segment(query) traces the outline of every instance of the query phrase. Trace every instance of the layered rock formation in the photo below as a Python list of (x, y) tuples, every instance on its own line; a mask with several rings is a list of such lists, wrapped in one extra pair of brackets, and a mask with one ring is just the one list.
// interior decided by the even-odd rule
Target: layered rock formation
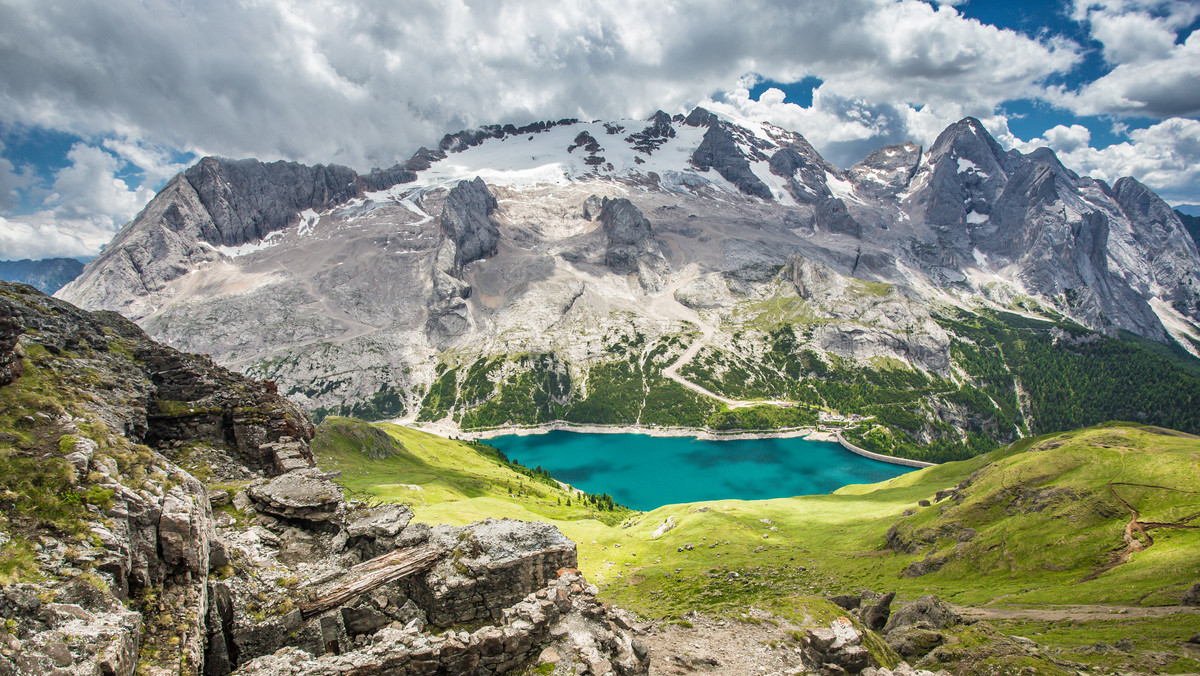
[[(631, 636), (629, 616), (594, 602), (595, 590), (575, 572), (576, 546), (550, 525), (492, 520), (460, 528), (414, 524), (407, 506), (352, 503), (314, 464), (308, 445), (314, 430), (306, 415), (277, 393), (275, 386), (231, 373), (208, 360), (153, 343), (135, 325), (113, 313), (87, 313), (25, 287), (0, 283), (0, 347), (8, 382), (0, 385), (0, 440), (8, 465), (0, 475), (0, 544), (13, 572), (1, 587), (0, 674), (62, 673), (223, 675), (230, 673), (503, 673), (529, 665), (553, 642), (565, 662), (580, 664), (580, 673), (645, 674), (649, 658)], [(444, 630), (466, 624), (477, 628), (471, 633)]]

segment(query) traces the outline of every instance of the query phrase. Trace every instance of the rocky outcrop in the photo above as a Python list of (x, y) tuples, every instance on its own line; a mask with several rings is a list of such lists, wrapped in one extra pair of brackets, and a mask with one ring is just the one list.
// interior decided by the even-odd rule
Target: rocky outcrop
[(770, 188), (755, 175), (748, 160), (738, 144), (732, 131), (724, 124), (719, 122), (708, 128), (702, 141), (692, 155), (691, 160), (694, 166), (701, 171), (713, 169), (745, 194), (767, 200), (773, 199)]
[(637, 271), (639, 262), (653, 246), (653, 231), (649, 220), (645, 218), (640, 210), (626, 198), (612, 199), (605, 198), (598, 218), (601, 223), (606, 240), (607, 247), (604, 262), (608, 267), (619, 274), (629, 274)]
[(878, 662), (863, 644), (863, 635), (847, 618), (838, 618), (831, 622), (828, 628), (816, 628), (807, 630), (803, 640), (803, 655), (806, 666), (820, 674), (859, 674), (869, 667), (879, 667)]
[(13, 304), (0, 300), (0, 386), (11, 383), (19, 377), (23, 370), (23, 352), (18, 345), (20, 336), (24, 333), (25, 328), (20, 319), (19, 311)]
[(887, 634), (911, 627), (923, 629), (945, 629), (962, 623), (962, 618), (950, 606), (934, 595), (924, 595), (909, 603), (905, 604), (891, 614), (883, 630)]
[(425, 610), (431, 623), (438, 626), (477, 622), (492, 622), (501, 619), (504, 610), (534, 588), (542, 586), (554, 578), (560, 569), (576, 567), (576, 545), (550, 524), (489, 520), (462, 528), (435, 527), (429, 537), (429, 544), (446, 553), (440, 562), (422, 578), (412, 580), (406, 586), (417, 604)]
[[(337, 656), (336, 665), (407, 664), (408, 673), (444, 673), (456, 664), (497, 674), (530, 664), (552, 643), (563, 657), (597, 673), (645, 674), (649, 658), (633, 640), (628, 615), (594, 602), (595, 589), (572, 571), (577, 562), (575, 545), (550, 524), (490, 520), (460, 528), (414, 524), (408, 506), (350, 504), (330, 477), (311, 465), (311, 422), (277, 395), (274, 386), (231, 374), (205, 358), (153, 344), (135, 326), (111, 313), (89, 314), (23, 286), (0, 285), (0, 304), (21, 340), (37, 345), (34, 376), (67, 382), (53, 415), (39, 411), (27, 426), (42, 446), (24, 443), (16, 459), (48, 473), (30, 485), (46, 485), (52, 476), (73, 498), (57, 521), (70, 537), (61, 539), (25, 515), (12, 500), (0, 501), (3, 517), (21, 540), (3, 534), (4, 545), (28, 548), (38, 582), (0, 588), (0, 613), (10, 621), (0, 628), (0, 674), (77, 673), (129, 676), (135, 673), (223, 676), (236, 669), (257, 673), (284, 655)], [(489, 626), (470, 635), (445, 629), (469, 624)], [(211, 493), (189, 469), (212, 479), (219, 488)]]
[(668, 140), (676, 135), (672, 122), (671, 116), (660, 110), (647, 119), (651, 123), (641, 131), (624, 138), (626, 142), (631, 144), (634, 149), (647, 155), (651, 154)]
[(584, 219), (590, 221), (594, 221), (599, 218), (604, 205), (602, 198), (592, 193), (584, 202), (582, 214)]
[(466, 265), (496, 254), (499, 238), (498, 226), (491, 216), (497, 207), (497, 202), (482, 180), (478, 177), (473, 181), (461, 181), (448, 193), (441, 215), (440, 222), (444, 240), (438, 250), (432, 271), (432, 290), (425, 327), (425, 332), (431, 342), (442, 348), (448, 345), (471, 328), (470, 308), (466, 300), (472, 294), (472, 287), (462, 279)]
[(547, 584), (503, 609), (499, 622), (468, 631), (451, 631), (439, 634), (422, 633), (413, 626), (386, 628), (376, 633), (369, 645), (337, 656), (316, 657), (300, 648), (289, 648), (251, 661), (240, 668), (239, 673), (249, 676), (358, 674), (500, 674), (533, 664), (543, 655), (554, 654), (554, 667), (574, 666), (574, 673), (631, 676), (648, 673), (649, 656), (629, 631), (630, 619), (623, 612), (603, 606), (595, 600), (596, 587), (589, 585), (575, 570), (564, 570)]
[(0, 660), (0, 672), (8, 676), (57, 673), (131, 675), (136, 669), (143, 625), (141, 614), (117, 608), (111, 610), (98, 608), (86, 609), (77, 602), (79, 589), (64, 590), (61, 601), (47, 602), (38, 597), (46, 595), (43, 587), (31, 584), (15, 584), (4, 587), (0, 599), (0, 614), (15, 624), (0, 630), (7, 644)]
[(494, 124), (466, 130), (451, 134), (446, 134), (439, 143), (439, 150), (442, 154), (461, 152), (469, 148), (477, 146), (490, 139), (503, 139), (507, 137), (529, 135), (540, 133), (557, 126), (574, 124), (579, 120), (572, 118), (568, 118), (555, 121), (539, 121), (518, 127), (511, 124), (502, 125)]
[(1181, 600), (1181, 604), (1187, 606), (1200, 606), (1200, 583), (1196, 583), (1184, 593)]
[(881, 631), (888, 621), (891, 611), (891, 604), (895, 596), (895, 592), (880, 594), (870, 590), (864, 590), (858, 595), (835, 595), (827, 599), (832, 603), (854, 614), (863, 624), (866, 628), (875, 631)]
[(299, 520), (313, 524), (343, 520), (344, 500), (342, 489), (327, 478), (316, 468), (300, 469), (283, 474), (263, 484), (252, 486), (247, 493), (258, 511), (289, 521)]
[(457, 271), (472, 262), (495, 255), (499, 239), (498, 225), (490, 217), (497, 207), (497, 202), (481, 178), (476, 177), (473, 181), (462, 181), (449, 192), (440, 217), (443, 233), (455, 244), (454, 264)]

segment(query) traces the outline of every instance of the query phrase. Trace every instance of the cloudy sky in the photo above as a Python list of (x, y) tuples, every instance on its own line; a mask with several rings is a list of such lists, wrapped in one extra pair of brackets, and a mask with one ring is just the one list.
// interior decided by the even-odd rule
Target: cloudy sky
[(390, 165), (446, 133), (479, 124), (577, 117), (582, 119), (644, 117), (657, 109), (682, 113), (697, 104), (774, 123), (802, 132), (830, 160), (845, 167), (884, 143), (912, 140), (928, 145), (944, 127), (966, 115), (978, 116), (1005, 147), (1051, 146), (1071, 168), (1107, 180), (1133, 174), (1175, 204), (1200, 204), (1200, 2), (1193, 0), (838, 0), (166, 0), (0, 0), (0, 258), (93, 255), (171, 176), (205, 154), (346, 164), (360, 170)]

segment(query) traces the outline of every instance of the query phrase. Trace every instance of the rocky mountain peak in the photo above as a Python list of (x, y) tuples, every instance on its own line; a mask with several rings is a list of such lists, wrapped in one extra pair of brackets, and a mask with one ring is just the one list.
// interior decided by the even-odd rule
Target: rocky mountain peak
[(702, 107), (696, 106), (685, 119), (683, 124), (694, 127), (710, 127), (719, 122), (719, 118), (712, 112)]
[(914, 143), (903, 143), (884, 147), (872, 152), (847, 170), (847, 174), (857, 187), (871, 193), (881, 196), (893, 196), (908, 188), (922, 160), (922, 147)]
[(977, 164), (980, 171), (998, 168), (1005, 169), (1010, 157), (1008, 152), (1004, 150), (978, 119), (971, 117), (966, 117), (944, 129), (931, 146), (928, 153), (928, 161), (933, 165), (943, 158), (968, 160)]
[(1183, 224), (1173, 209), (1148, 187), (1132, 177), (1121, 177), (1112, 185), (1112, 194), (1124, 213), (1132, 220), (1144, 222), (1173, 233), (1183, 230)]
[(255, 159), (239, 160), (205, 157), (183, 173), (211, 218), (211, 227), (203, 230), (204, 240), (215, 245), (236, 246), (259, 239), (294, 222), (299, 212), (308, 209), (321, 210), (359, 195), (358, 176), (352, 169), (338, 165), (317, 165), (312, 167), (293, 162), (263, 163)]
[[(739, 134), (740, 129), (723, 122), (718, 121), (710, 125), (701, 142), (692, 155), (691, 159), (693, 166), (702, 171), (715, 170), (724, 178), (736, 186), (742, 193), (766, 200), (773, 200), (772, 191), (751, 168), (750, 159), (738, 140), (747, 140), (745, 134)], [(753, 159), (767, 159), (761, 152), (755, 152), (751, 145)]]

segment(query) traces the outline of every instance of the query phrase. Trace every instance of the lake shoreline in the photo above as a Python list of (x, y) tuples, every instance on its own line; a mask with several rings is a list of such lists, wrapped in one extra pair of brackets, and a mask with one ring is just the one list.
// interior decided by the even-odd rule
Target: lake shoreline
[(803, 438), (807, 440), (834, 443), (851, 453), (881, 462), (918, 469), (933, 466), (937, 464), (928, 462), (880, 454), (865, 450), (848, 442), (836, 432), (824, 432), (812, 427), (791, 428), (770, 432), (742, 432), (720, 433), (695, 428), (624, 425), (575, 424), (564, 422), (556, 422), (530, 426), (516, 426), (466, 431), (455, 425), (439, 422), (419, 422), (401, 419), (395, 419), (388, 422), (449, 438), (480, 441), (502, 436), (521, 436), (545, 434), (557, 431), (562, 431), (586, 434), (637, 434), (655, 437), (689, 437), (706, 441), (778, 439)]
[(624, 425), (577, 424), (561, 422), (548, 423), (532, 426), (515, 426), (476, 430), (464, 430), (450, 424), (408, 421), (397, 419), (389, 422), (445, 437), (455, 436), (461, 439), (484, 440), (500, 436), (526, 436), (561, 431), (589, 434), (638, 434), (655, 437), (689, 437), (710, 441), (803, 438), (813, 441), (839, 443), (836, 433), (822, 432), (813, 427), (790, 428), (771, 432), (742, 432), (720, 433), (695, 428)]

